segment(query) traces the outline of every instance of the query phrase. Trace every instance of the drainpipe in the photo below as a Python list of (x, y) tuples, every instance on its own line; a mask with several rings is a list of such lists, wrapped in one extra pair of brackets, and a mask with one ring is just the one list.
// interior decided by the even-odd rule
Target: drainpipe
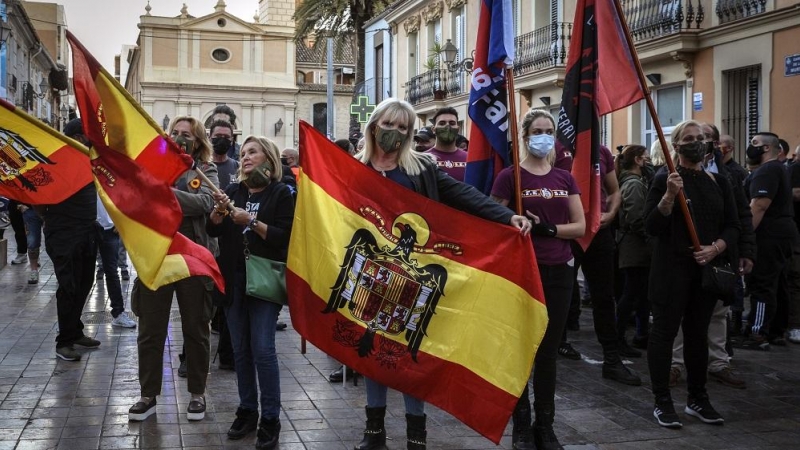
[(393, 67), (393, 52), (392, 48), (393, 44), (393, 39), (391, 29), (391, 27), (388, 27), (388, 31), (386, 31), (388, 35), (389, 50), (388, 54), (389, 58), (389, 80), (388, 84), (389, 90), (388, 97), (392, 97), (393, 71), (392, 73)]

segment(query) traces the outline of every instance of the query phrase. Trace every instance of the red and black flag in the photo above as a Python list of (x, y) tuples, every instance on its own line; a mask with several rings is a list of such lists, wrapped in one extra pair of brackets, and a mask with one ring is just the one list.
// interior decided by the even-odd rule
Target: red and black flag
[(558, 121), (557, 139), (573, 156), (572, 173), (576, 180), (582, 194), (581, 198), (587, 223), (586, 234), (578, 241), (585, 250), (599, 228), (601, 211), (600, 136), (599, 117), (630, 105), (644, 98), (644, 90), (637, 74), (636, 61), (625, 35), (626, 30), (615, 6), (615, 0), (577, 0), (573, 33), (570, 46), (560, 111)]

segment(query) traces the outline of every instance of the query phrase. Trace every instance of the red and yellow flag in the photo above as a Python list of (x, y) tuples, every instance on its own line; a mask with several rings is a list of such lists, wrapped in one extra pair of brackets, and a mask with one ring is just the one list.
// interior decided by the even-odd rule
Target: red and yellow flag
[(180, 206), (171, 188), (175, 179), (192, 166), (192, 159), (164, 134), (155, 123), (77, 40), (71, 33), (66, 34), (72, 47), (75, 95), (83, 122), (84, 132), (93, 144), (91, 162), (98, 193), (122, 238), (139, 278), (146, 287), (154, 289), (190, 276), (202, 275), (211, 277), (220, 290), (224, 292), (224, 282), (213, 255), (204, 247), (193, 242), (178, 232), (183, 217)]
[(300, 143), (303, 165), (286, 275), (293, 325), (309, 342), (367, 377), (442, 408), (497, 444), (530, 374), (533, 358), (547, 326), (547, 313), (530, 237), (521, 237), (516, 229), (480, 219), (423, 197), (383, 177), (340, 150), (308, 124), (300, 122)]
[(78, 142), (68, 138), (39, 120), (31, 116), (4, 100), (0, 99), (0, 195), (28, 204), (53, 204), (61, 202), (92, 181), (92, 174), (88, 156), (88, 150)]

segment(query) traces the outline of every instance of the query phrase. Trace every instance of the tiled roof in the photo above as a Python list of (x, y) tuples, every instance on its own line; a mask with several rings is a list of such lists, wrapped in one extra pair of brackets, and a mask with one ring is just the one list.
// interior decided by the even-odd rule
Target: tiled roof
[[(299, 63), (327, 63), (326, 54), (327, 50), (325, 38), (321, 37), (315, 48), (299, 43), (296, 48), (296, 61)], [(354, 65), (356, 60), (354, 40), (352, 36), (349, 36), (344, 39), (336, 39), (334, 42), (334, 64), (345, 65)]]

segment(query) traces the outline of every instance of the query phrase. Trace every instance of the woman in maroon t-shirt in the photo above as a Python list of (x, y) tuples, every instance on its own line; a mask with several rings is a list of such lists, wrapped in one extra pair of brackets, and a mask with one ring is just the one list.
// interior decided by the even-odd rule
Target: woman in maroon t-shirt
[[(520, 145), (521, 191), (524, 210), (534, 223), (532, 230), (534, 247), (548, 310), (549, 322), (535, 359), (533, 379), (535, 422), (531, 428), (531, 411), (527, 385), (512, 416), (513, 423), (512, 440), (515, 449), (561, 448), (553, 429), (557, 351), (566, 322), (573, 286), (573, 258), (570, 245), (571, 240), (583, 236), (585, 229), (585, 220), (576, 182), (569, 172), (552, 166), (556, 158), (554, 147), (555, 120), (548, 112), (541, 110), (531, 110), (523, 118), (520, 125), (522, 145)], [(512, 168), (506, 168), (498, 176), (492, 190), (492, 197), (506, 206), (514, 196), (514, 185)]]

